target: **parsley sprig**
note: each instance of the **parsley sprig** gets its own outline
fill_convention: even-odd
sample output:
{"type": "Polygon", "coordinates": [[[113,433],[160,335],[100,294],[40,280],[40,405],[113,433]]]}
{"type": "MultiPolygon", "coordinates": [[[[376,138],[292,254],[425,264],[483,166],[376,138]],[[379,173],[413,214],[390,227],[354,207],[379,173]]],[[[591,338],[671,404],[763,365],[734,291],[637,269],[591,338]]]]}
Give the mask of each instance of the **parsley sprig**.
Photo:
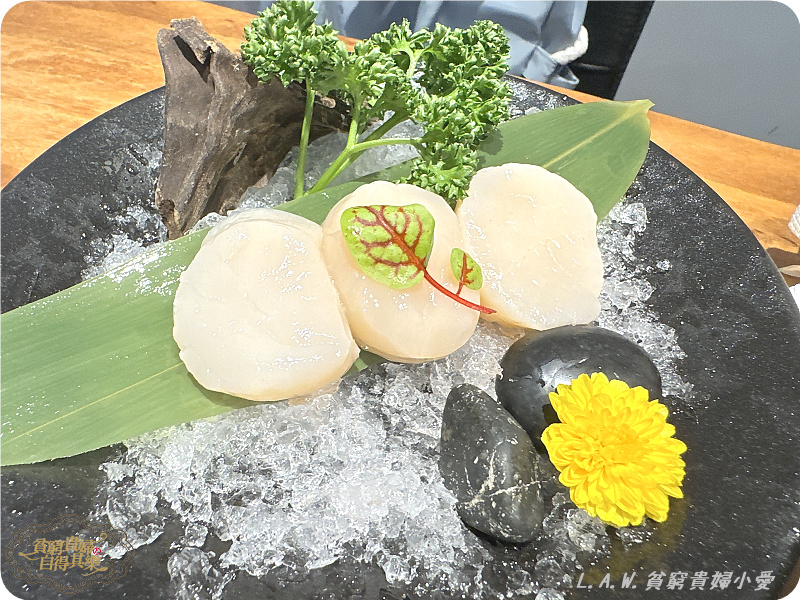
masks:
{"type": "Polygon", "coordinates": [[[329,24],[315,24],[317,14],[311,1],[279,0],[257,16],[246,30],[241,54],[261,81],[268,82],[276,75],[285,86],[295,81],[306,86],[306,105],[301,137],[295,197],[322,190],[363,152],[375,146],[406,143],[414,146],[419,153],[406,180],[443,196],[453,203],[464,195],[477,165],[476,147],[490,131],[507,118],[510,91],[501,78],[507,69],[508,40],[500,26],[490,21],[478,21],[466,29],[451,29],[439,24],[431,31],[412,32],[406,20],[357,43],[350,54],[329,24]],[[306,191],[303,182],[315,93],[337,97],[350,107],[351,124],[345,149],[313,187],[306,191]],[[383,138],[391,128],[409,118],[423,127],[423,135],[417,138],[383,138]],[[392,113],[384,123],[366,136],[365,131],[372,122],[385,116],[392,113]]]}

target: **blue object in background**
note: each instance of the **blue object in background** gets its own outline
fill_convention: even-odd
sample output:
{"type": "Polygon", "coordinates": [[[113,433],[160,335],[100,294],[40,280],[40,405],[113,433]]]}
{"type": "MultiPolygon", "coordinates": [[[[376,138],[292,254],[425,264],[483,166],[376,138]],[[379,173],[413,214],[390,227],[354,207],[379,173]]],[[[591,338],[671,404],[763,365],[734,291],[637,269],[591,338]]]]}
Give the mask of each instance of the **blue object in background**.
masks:
{"type": "MultiPolygon", "coordinates": [[[[431,28],[438,22],[450,27],[468,28],[475,20],[492,20],[503,26],[510,40],[510,73],[572,89],[579,81],[566,64],[585,53],[588,43],[586,29],[582,27],[588,0],[520,1],[490,0],[486,1],[462,0],[322,0],[314,3],[322,21],[328,20],[341,35],[363,39],[378,31],[384,30],[393,22],[399,22],[406,17],[413,29],[431,28]]],[[[215,4],[255,13],[268,7],[272,1],[236,1],[214,0],[215,4]]]]}
{"type": "Polygon", "coordinates": [[[392,23],[408,19],[413,30],[433,28],[437,22],[450,27],[467,28],[476,20],[491,20],[503,26],[510,40],[509,73],[573,89],[579,81],[565,64],[585,53],[588,41],[585,30],[581,31],[587,4],[586,0],[532,1],[507,1],[499,0],[477,1],[442,0],[391,1],[359,0],[325,0],[315,4],[321,21],[329,21],[341,35],[363,39],[386,28],[392,23]]]}

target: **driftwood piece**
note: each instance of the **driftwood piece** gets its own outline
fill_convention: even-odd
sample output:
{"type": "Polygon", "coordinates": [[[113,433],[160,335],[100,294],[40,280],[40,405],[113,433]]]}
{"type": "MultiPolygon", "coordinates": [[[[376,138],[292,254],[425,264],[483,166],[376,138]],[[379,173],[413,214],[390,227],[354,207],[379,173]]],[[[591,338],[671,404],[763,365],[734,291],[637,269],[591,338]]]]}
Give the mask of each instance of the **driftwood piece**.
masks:
{"type": "MultiPolygon", "coordinates": [[[[168,229],[170,239],[180,237],[208,212],[224,213],[235,207],[244,191],[266,175],[271,177],[290,148],[298,143],[303,116],[305,90],[296,83],[286,88],[276,79],[267,84],[261,83],[237,53],[232,52],[208,34],[196,18],[171,21],[171,29],[162,29],[158,35],[158,45],[165,74],[166,92],[164,143],[161,171],[156,190],[156,204],[168,229]]],[[[311,138],[343,128],[344,118],[341,112],[316,103],[311,138]]]]}

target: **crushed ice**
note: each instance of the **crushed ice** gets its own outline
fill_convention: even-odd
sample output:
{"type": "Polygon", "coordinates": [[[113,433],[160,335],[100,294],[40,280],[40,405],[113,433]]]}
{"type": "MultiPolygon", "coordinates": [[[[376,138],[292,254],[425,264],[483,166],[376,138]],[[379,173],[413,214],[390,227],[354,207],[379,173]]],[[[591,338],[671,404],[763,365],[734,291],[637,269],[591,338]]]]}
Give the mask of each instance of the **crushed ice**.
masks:
{"type": "MultiPolygon", "coordinates": [[[[444,486],[437,465],[442,410],[449,391],[456,384],[468,382],[492,393],[501,356],[521,333],[482,322],[465,347],[443,359],[422,365],[382,364],[344,380],[336,393],[317,396],[302,404],[274,403],[238,410],[213,418],[167,428],[127,441],[127,454],[102,466],[107,476],[95,517],[108,519],[113,527],[125,530],[134,548],[151,543],[162,534],[168,518],[177,513],[184,531],[173,547],[167,566],[178,598],[218,598],[238,570],[257,576],[273,571],[293,578],[343,559],[379,564],[390,584],[399,584],[423,598],[445,593],[485,599],[531,597],[541,600],[563,600],[579,570],[610,552],[610,540],[601,521],[574,507],[548,460],[541,463],[543,490],[549,509],[540,537],[524,552],[493,551],[464,527],[454,508],[455,499],[444,486]],[[210,535],[231,545],[221,554],[201,549],[210,535]]],[[[597,228],[606,270],[599,324],[637,341],[653,357],[663,377],[665,393],[684,399],[691,395],[691,386],[678,375],[677,366],[684,355],[671,328],[662,324],[645,303],[654,290],[644,276],[647,269],[670,270],[669,260],[650,265],[634,256],[635,240],[647,226],[646,210],[640,202],[622,201],[597,228]]],[[[252,188],[244,195],[245,207],[270,206],[286,200],[293,187],[294,168],[289,157],[266,187],[252,188]]],[[[87,270],[87,277],[117,265],[140,251],[133,242],[113,239],[113,250],[87,270]]],[[[342,148],[343,139],[330,135],[314,144],[312,151],[319,173],[342,148]]],[[[379,169],[397,160],[398,156],[387,151],[360,163],[351,178],[379,169]]],[[[647,533],[629,527],[619,535],[626,545],[646,541],[647,533]]],[[[204,222],[206,226],[225,217],[210,215],[204,222]]],[[[122,548],[110,548],[111,556],[121,556],[122,548]]],[[[394,135],[409,135],[401,129],[394,135]]]]}
{"type": "MultiPolygon", "coordinates": [[[[678,344],[675,329],[658,321],[658,316],[646,303],[655,289],[644,276],[653,265],[633,254],[636,236],[644,231],[647,225],[646,209],[642,203],[633,201],[617,203],[607,218],[598,223],[598,237],[604,265],[604,283],[600,298],[602,311],[596,322],[599,326],[616,331],[638,344],[649,354],[662,376],[662,390],[665,396],[671,396],[683,402],[693,396],[693,386],[680,376],[678,367],[685,354],[678,344]]],[[[668,259],[661,259],[653,266],[660,271],[667,271],[672,268],[668,259]]]]}
{"type": "Polygon", "coordinates": [[[148,242],[158,241],[163,243],[167,238],[167,230],[157,212],[149,211],[140,206],[130,206],[122,214],[114,217],[117,225],[121,232],[112,234],[110,238],[95,238],[90,243],[90,253],[84,258],[88,266],[81,272],[84,280],[100,275],[133,259],[143,252],[148,242]],[[132,239],[127,235],[126,231],[145,232],[145,236],[139,241],[132,239]]]}

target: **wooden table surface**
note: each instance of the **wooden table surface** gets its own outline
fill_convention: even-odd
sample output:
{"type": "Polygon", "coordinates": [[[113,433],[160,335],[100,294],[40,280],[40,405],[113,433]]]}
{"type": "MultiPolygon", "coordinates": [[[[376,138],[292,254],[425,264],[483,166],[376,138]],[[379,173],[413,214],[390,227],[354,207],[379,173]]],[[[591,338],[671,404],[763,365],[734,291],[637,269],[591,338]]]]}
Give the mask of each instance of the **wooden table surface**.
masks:
{"type": "MultiPolygon", "coordinates": [[[[55,2],[33,1],[14,5],[3,19],[0,40],[0,67],[3,71],[0,86],[0,183],[4,185],[47,148],[78,127],[111,108],[163,84],[163,74],[156,44],[156,33],[174,18],[197,16],[209,32],[232,50],[240,45],[243,27],[252,19],[252,15],[201,2],[55,2]]],[[[739,136],[651,111],[652,139],[704,179],[743,219],[778,265],[800,264],[800,245],[788,228],[789,218],[800,200],[800,151],[739,136]]],[[[598,99],[584,94],[562,90],[582,101],[598,99]]]]}

